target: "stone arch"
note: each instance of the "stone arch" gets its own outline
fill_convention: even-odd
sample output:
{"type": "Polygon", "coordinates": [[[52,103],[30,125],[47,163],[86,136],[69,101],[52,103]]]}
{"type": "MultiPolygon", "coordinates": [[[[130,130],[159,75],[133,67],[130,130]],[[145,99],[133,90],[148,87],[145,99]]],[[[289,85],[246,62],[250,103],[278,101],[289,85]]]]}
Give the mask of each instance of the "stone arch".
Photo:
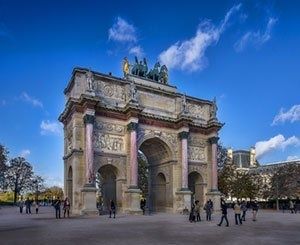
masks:
{"type": "Polygon", "coordinates": [[[154,134],[149,134],[142,137],[138,140],[138,148],[140,149],[141,146],[146,142],[150,140],[155,140],[155,139],[159,140],[166,149],[168,149],[170,156],[170,161],[174,160],[175,162],[176,158],[176,153],[173,145],[164,137],[162,135],[158,136],[154,134]]]}
{"type": "Polygon", "coordinates": [[[146,197],[150,211],[166,211],[168,208],[171,209],[173,204],[172,193],[172,184],[170,180],[170,176],[172,176],[172,168],[173,154],[172,150],[166,142],[158,137],[143,138],[145,139],[139,144],[139,149],[144,155],[147,159],[148,165],[148,197],[146,197]]]}
{"type": "Polygon", "coordinates": [[[193,171],[189,173],[188,178],[188,186],[192,193],[192,201],[200,200],[199,201],[201,206],[205,205],[204,204],[204,191],[205,183],[203,182],[203,178],[201,174],[197,171],[193,171]]]}
{"type": "Polygon", "coordinates": [[[71,165],[68,169],[67,182],[67,192],[66,194],[69,199],[71,203],[72,206],[73,200],[73,170],[71,165]]]}
{"type": "Polygon", "coordinates": [[[97,172],[96,184],[98,189],[98,202],[102,211],[107,212],[109,209],[110,204],[110,200],[113,200],[116,204],[117,202],[117,183],[118,169],[114,166],[110,164],[107,164],[100,167],[97,172]]]}

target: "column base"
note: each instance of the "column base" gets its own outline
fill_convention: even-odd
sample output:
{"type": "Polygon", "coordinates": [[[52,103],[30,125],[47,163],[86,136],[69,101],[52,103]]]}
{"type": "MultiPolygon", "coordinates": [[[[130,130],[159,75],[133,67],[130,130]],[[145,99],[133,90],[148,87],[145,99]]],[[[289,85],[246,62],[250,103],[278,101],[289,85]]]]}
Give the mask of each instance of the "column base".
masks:
{"type": "Polygon", "coordinates": [[[142,211],[140,207],[140,196],[142,192],[140,189],[135,186],[132,186],[126,191],[125,192],[127,196],[128,204],[129,205],[125,212],[131,214],[142,214],[142,211]]]}
{"type": "Polygon", "coordinates": [[[178,213],[184,214],[188,214],[191,208],[191,198],[192,192],[187,188],[182,188],[181,190],[176,192],[176,193],[175,212],[178,213]]]}
{"type": "Polygon", "coordinates": [[[207,199],[207,200],[211,199],[213,203],[213,211],[218,212],[220,212],[221,208],[220,209],[220,204],[221,192],[217,191],[219,190],[214,190],[212,189],[211,191],[206,193],[207,199]]]}
{"type": "Polygon", "coordinates": [[[86,184],[81,190],[82,193],[83,207],[80,212],[81,215],[93,215],[98,214],[98,210],[96,206],[96,195],[97,189],[94,184],[86,184]]]}

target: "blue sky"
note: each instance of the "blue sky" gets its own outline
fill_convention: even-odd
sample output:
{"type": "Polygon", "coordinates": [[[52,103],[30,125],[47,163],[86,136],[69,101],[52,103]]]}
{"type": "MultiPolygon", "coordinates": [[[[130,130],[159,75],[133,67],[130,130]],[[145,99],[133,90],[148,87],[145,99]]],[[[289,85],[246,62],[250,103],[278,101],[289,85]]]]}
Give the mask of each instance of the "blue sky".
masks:
{"type": "Polygon", "coordinates": [[[170,84],[178,86],[178,90],[193,96],[208,99],[217,98],[219,119],[226,123],[220,134],[223,145],[237,149],[248,149],[252,146],[257,146],[258,160],[263,163],[296,158],[300,158],[300,103],[299,99],[300,81],[299,65],[300,61],[300,17],[299,12],[300,2],[296,1],[184,1],[116,1],[112,3],[96,1],[26,1],[0,0],[0,142],[8,147],[12,156],[23,155],[33,164],[36,172],[44,176],[49,184],[57,184],[62,183],[63,160],[63,140],[61,126],[57,119],[64,106],[63,91],[75,66],[85,67],[106,73],[111,72],[117,76],[121,76],[121,60],[127,55],[132,62],[135,55],[146,57],[150,66],[158,60],[169,67],[170,84]]]}

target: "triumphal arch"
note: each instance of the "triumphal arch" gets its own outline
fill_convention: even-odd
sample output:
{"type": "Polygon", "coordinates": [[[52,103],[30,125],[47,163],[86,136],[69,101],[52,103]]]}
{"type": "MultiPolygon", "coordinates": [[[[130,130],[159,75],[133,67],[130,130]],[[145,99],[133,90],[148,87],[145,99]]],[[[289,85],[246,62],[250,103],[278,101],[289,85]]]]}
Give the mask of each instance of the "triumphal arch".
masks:
{"type": "Polygon", "coordinates": [[[217,150],[218,132],[222,126],[216,116],[217,109],[216,101],[210,101],[188,96],[178,92],[176,87],[169,84],[167,67],[156,63],[153,69],[148,72],[147,61],[137,61],[132,66],[125,57],[123,64],[124,78],[76,67],[65,90],[66,102],[65,108],[59,118],[64,126],[64,187],[65,195],[69,197],[71,201],[73,213],[80,214],[97,212],[96,205],[99,201],[104,209],[108,207],[110,200],[114,200],[119,212],[134,213],[141,213],[140,200],[143,193],[141,189],[138,155],[142,153],[147,162],[146,171],[148,176],[146,202],[153,211],[160,211],[176,213],[191,208],[191,200],[199,200],[202,204],[208,199],[213,200],[215,209],[219,209],[219,194],[217,184],[217,150]]]}

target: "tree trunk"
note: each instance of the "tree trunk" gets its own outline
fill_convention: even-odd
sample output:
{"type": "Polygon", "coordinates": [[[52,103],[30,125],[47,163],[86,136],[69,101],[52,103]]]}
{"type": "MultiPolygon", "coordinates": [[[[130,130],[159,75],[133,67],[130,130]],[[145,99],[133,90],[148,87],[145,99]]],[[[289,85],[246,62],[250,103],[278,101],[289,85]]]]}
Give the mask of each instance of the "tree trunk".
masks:
{"type": "Polygon", "coordinates": [[[14,191],[14,204],[16,204],[17,200],[17,196],[18,192],[17,194],[17,188],[15,188],[14,191]]]}
{"type": "Polygon", "coordinates": [[[278,212],[279,210],[279,200],[277,196],[276,201],[276,208],[278,212]]]}

